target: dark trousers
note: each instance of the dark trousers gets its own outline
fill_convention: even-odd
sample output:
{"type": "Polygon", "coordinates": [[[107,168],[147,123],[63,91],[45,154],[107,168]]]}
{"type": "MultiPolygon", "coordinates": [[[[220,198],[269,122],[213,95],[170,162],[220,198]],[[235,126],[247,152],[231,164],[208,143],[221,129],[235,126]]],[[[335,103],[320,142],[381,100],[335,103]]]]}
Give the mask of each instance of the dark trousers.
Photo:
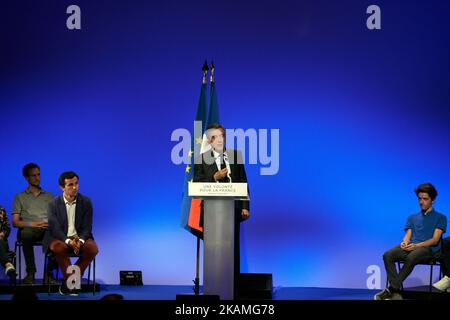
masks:
{"type": "Polygon", "coordinates": [[[18,239],[22,242],[23,246],[23,251],[25,259],[26,267],[26,271],[29,275],[29,273],[36,273],[35,257],[34,252],[34,248],[33,244],[37,242],[41,242],[43,239],[46,231],[45,229],[29,227],[24,227],[26,228],[19,229],[18,239]]]}
{"type": "MultiPolygon", "coordinates": [[[[64,242],[60,240],[54,239],[50,243],[49,248],[54,254],[57,262],[63,273],[64,280],[66,280],[70,274],[67,273],[67,269],[71,264],[70,258],[70,254],[73,253],[73,249],[64,242]]],[[[82,276],[85,270],[93,260],[98,253],[98,248],[94,240],[88,239],[85,244],[81,246],[79,257],[76,264],[80,269],[81,275],[82,276]]]]}
{"type": "Polygon", "coordinates": [[[444,275],[450,277],[450,237],[448,237],[443,239],[443,244],[442,242],[443,249],[442,266],[441,264],[442,270],[444,275]]]}
{"type": "Polygon", "coordinates": [[[0,239],[0,264],[3,266],[5,266],[7,262],[11,262],[8,256],[9,248],[8,243],[6,240],[0,239]]]}
{"type": "Polygon", "coordinates": [[[421,247],[414,250],[410,252],[404,250],[398,245],[385,252],[383,256],[383,259],[389,283],[394,290],[400,290],[403,282],[409,275],[412,271],[415,266],[420,262],[425,259],[433,257],[433,255],[430,249],[421,247]],[[398,273],[395,263],[399,261],[404,261],[404,264],[398,273]]]}
{"type": "MultiPolygon", "coordinates": [[[[26,267],[26,273],[36,273],[35,257],[34,250],[34,245],[36,242],[40,242],[44,239],[45,233],[48,231],[45,229],[29,227],[19,229],[18,238],[23,244],[23,251],[25,259],[26,267]]],[[[50,274],[56,266],[56,261],[52,257],[48,263],[47,269],[50,274]]]]}

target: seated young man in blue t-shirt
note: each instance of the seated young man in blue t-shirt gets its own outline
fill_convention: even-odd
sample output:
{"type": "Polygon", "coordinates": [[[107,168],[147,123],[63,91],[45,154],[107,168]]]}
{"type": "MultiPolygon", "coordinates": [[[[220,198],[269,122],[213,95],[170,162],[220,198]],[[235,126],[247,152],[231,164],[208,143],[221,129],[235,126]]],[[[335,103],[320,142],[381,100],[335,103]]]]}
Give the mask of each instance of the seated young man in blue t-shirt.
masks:
{"type": "Polygon", "coordinates": [[[441,250],[441,235],[446,232],[447,220],[446,216],[435,211],[432,206],[434,203],[438,193],[434,186],[429,183],[425,183],[418,186],[415,190],[421,208],[420,212],[409,216],[404,229],[406,233],[400,245],[394,247],[384,253],[383,258],[388,279],[390,286],[374,296],[374,300],[398,300],[402,299],[400,289],[403,282],[413,270],[414,266],[423,260],[432,257],[441,250]],[[405,261],[403,266],[398,273],[395,264],[398,261],[405,261]]]}

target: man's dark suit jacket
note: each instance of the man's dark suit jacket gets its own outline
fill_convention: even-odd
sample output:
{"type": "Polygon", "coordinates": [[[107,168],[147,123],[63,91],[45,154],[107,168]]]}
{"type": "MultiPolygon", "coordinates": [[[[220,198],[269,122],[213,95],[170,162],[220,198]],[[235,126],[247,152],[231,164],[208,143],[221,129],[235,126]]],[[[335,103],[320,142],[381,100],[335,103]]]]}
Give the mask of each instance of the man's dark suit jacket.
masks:
{"type": "MultiPolygon", "coordinates": [[[[215,182],[214,175],[218,170],[216,162],[210,160],[214,157],[212,149],[204,154],[200,155],[201,159],[197,158],[196,164],[194,166],[194,175],[193,182],[215,182]],[[205,160],[205,154],[208,153],[208,158],[209,162],[205,160]]],[[[243,182],[247,183],[247,179],[244,165],[243,163],[242,154],[236,150],[230,149],[225,149],[230,163],[231,175],[232,182],[243,182]]],[[[242,209],[250,210],[250,201],[237,200],[235,203],[235,211],[238,216],[240,221],[242,220],[241,215],[242,209]]],[[[227,178],[223,179],[218,182],[228,182],[227,178]]]]}
{"type": "MultiPolygon", "coordinates": [[[[48,209],[48,230],[44,239],[43,244],[44,251],[47,251],[49,244],[52,239],[57,239],[63,241],[67,240],[68,224],[68,220],[66,207],[62,194],[49,202],[48,209]]],[[[89,197],[78,194],[76,199],[75,218],[75,228],[79,238],[84,240],[93,239],[92,231],[93,211],[92,203],[89,197]]]]}

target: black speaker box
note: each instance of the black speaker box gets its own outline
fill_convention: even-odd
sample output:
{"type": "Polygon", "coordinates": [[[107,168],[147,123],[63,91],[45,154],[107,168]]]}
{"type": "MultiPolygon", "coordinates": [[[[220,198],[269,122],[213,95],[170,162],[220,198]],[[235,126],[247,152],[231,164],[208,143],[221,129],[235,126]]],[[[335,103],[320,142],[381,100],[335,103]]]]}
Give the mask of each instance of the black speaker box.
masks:
{"type": "Polygon", "coordinates": [[[251,273],[241,273],[238,282],[237,299],[272,299],[273,283],[272,274],[251,273]]]}
{"type": "Polygon", "coordinates": [[[120,285],[143,285],[142,278],[142,271],[120,271],[120,285]]]}

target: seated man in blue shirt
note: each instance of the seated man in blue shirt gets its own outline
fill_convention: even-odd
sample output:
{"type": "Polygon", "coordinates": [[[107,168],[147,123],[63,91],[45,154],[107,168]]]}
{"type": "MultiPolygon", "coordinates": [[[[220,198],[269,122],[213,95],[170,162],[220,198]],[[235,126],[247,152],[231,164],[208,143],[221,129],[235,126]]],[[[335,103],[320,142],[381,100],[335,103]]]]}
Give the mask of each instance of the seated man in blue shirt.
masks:
{"type": "Polygon", "coordinates": [[[400,245],[394,247],[384,253],[383,258],[388,279],[390,286],[374,296],[374,300],[401,300],[402,298],[400,291],[403,282],[413,270],[414,266],[423,260],[432,257],[441,250],[441,235],[446,232],[447,220],[446,216],[435,211],[432,206],[437,196],[437,191],[433,185],[429,183],[425,183],[418,186],[415,190],[421,208],[420,212],[409,216],[405,228],[405,235],[400,245]],[[398,261],[405,261],[403,266],[398,273],[395,264],[398,261]]]}

